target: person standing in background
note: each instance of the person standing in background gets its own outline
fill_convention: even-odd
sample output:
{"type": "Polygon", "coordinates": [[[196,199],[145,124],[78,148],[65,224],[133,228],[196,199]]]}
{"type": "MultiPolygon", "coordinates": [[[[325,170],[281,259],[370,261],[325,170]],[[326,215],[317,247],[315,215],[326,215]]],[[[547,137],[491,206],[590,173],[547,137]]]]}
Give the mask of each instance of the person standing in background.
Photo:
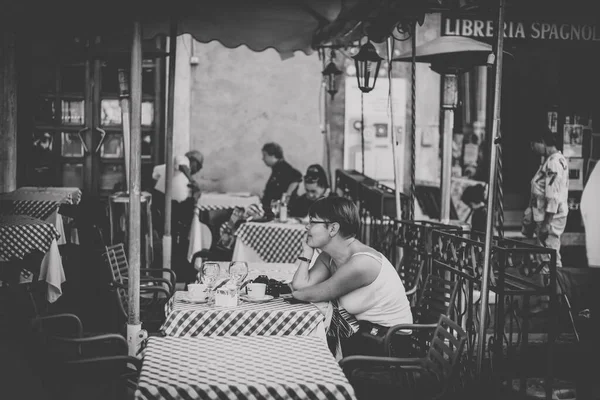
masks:
{"type": "Polygon", "coordinates": [[[560,252],[561,238],[566,226],[568,211],[568,184],[569,178],[567,160],[556,147],[556,135],[547,128],[539,133],[531,143],[532,150],[537,154],[545,158],[531,181],[531,191],[530,208],[537,238],[537,244],[543,247],[555,249],[557,254],[556,263],[558,268],[562,266],[560,252]]]}

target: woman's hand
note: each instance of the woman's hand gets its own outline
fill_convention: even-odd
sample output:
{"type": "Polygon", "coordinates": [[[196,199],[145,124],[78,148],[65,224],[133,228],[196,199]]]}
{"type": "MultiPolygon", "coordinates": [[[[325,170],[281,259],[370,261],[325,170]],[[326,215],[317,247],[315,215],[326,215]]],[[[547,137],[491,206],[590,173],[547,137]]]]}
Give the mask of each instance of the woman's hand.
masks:
{"type": "Polygon", "coordinates": [[[302,254],[301,252],[302,257],[305,257],[311,260],[314,254],[314,248],[310,247],[307,242],[308,239],[307,236],[304,236],[302,242],[302,254]]]}

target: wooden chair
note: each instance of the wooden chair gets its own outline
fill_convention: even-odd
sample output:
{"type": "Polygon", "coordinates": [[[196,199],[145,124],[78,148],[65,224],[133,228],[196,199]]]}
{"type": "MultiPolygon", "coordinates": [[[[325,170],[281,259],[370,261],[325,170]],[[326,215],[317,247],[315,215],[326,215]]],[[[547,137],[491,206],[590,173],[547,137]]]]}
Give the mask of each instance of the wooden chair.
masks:
{"type": "Polygon", "coordinates": [[[461,327],[445,315],[441,315],[437,324],[427,353],[424,357],[416,358],[379,357],[367,356],[349,356],[342,359],[339,363],[350,382],[354,388],[358,399],[439,399],[454,392],[455,378],[459,372],[461,359],[467,336],[461,327]]]}
{"type": "Polygon", "coordinates": [[[386,334],[384,341],[385,354],[407,356],[422,356],[430,346],[431,333],[437,326],[437,322],[442,315],[453,315],[459,285],[459,281],[449,281],[438,276],[429,275],[426,279],[416,305],[412,309],[414,324],[401,324],[391,327],[386,334]]]}
{"type": "Polygon", "coordinates": [[[59,314],[33,319],[31,326],[34,363],[52,399],[75,399],[79,398],[126,399],[128,389],[135,388],[141,367],[141,360],[128,356],[127,341],[119,334],[105,334],[93,336],[85,336],[81,322],[78,317],[72,314],[59,314]]]}

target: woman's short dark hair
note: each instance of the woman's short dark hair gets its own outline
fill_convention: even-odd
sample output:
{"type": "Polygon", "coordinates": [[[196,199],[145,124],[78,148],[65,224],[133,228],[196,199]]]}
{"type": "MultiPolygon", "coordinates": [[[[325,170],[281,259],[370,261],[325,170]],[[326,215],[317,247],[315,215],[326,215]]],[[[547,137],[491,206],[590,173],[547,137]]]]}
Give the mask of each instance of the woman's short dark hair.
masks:
{"type": "Polygon", "coordinates": [[[261,150],[265,152],[269,155],[273,156],[278,159],[282,159],[284,158],[283,153],[283,151],[282,147],[278,144],[274,142],[268,142],[270,143],[266,143],[261,150]]]}
{"type": "Polygon", "coordinates": [[[326,221],[335,222],[340,225],[339,231],[341,236],[345,238],[358,236],[359,228],[359,215],[357,206],[351,200],[341,197],[326,197],[316,201],[310,208],[308,213],[309,217],[317,218],[321,218],[326,221]]]}
{"type": "Polygon", "coordinates": [[[557,144],[557,139],[556,134],[552,132],[549,128],[544,128],[537,133],[536,137],[536,141],[539,142],[543,142],[545,145],[550,146],[556,146],[557,144]]]}
{"type": "Polygon", "coordinates": [[[324,169],[321,165],[317,164],[311,164],[307,169],[306,173],[304,177],[304,183],[317,183],[318,186],[325,189],[329,188],[329,185],[326,173],[324,169]]]}
{"type": "Polygon", "coordinates": [[[485,187],[480,184],[470,186],[464,189],[461,199],[465,204],[473,203],[477,204],[485,201],[485,187]]]}

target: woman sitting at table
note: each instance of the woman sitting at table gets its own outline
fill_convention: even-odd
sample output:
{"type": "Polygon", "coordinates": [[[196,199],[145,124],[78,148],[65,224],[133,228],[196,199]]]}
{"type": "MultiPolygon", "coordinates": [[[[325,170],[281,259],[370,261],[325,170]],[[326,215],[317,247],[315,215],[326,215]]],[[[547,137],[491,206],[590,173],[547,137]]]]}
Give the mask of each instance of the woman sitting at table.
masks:
{"type": "Polygon", "coordinates": [[[343,355],[360,354],[381,355],[383,348],[380,343],[389,327],[399,324],[411,324],[413,320],[410,305],[402,282],[396,270],[384,256],[372,248],[360,242],[356,237],[359,230],[359,218],[357,206],[349,199],[338,197],[328,197],[316,201],[309,210],[309,222],[307,226],[307,237],[303,244],[303,251],[299,258],[298,268],[292,280],[293,296],[300,300],[315,302],[337,300],[340,306],[356,317],[360,326],[359,331],[346,341],[342,341],[343,355]],[[309,263],[316,249],[323,250],[309,270],[309,263]]]}
{"type": "Polygon", "coordinates": [[[305,193],[299,196],[294,196],[291,198],[288,206],[289,210],[289,215],[293,217],[304,218],[308,216],[308,210],[318,199],[329,196],[333,194],[330,189],[326,173],[323,167],[318,164],[313,164],[308,167],[306,173],[303,178],[305,193]]]}

